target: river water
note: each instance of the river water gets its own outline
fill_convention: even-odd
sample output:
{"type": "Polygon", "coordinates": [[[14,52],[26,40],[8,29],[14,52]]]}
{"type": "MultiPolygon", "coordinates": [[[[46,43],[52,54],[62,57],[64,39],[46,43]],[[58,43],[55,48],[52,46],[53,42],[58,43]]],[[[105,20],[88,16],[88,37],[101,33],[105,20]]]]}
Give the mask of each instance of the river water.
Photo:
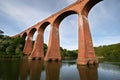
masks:
{"type": "Polygon", "coordinates": [[[44,62],[39,60],[35,60],[31,61],[23,59],[24,60],[0,60],[0,80],[120,80],[120,60],[100,60],[98,65],[94,65],[82,66],[76,64],[76,60],[63,60],[60,62],[44,62]]]}

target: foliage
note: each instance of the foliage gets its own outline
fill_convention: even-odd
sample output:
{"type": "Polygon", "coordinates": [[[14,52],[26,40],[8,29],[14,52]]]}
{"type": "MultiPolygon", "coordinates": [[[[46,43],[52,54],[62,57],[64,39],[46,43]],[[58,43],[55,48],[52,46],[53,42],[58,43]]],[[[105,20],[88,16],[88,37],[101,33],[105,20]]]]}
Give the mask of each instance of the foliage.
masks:
{"type": "MultiPolygon", "coordinates": [[[[110,45],[105,46],[107,45],[96,47],[94,47],[96,55],[96,56],[100,57],[99,56],[101,57],[102,56],[106,58],[119,58],[120,56],[120,43],[116,44],[110,45]]],[[[63,49],[61,46],[60,49],[62,57],[75,57],[76,59],[78,52],[78,50],[74,50],[70,51],[71,50],[63,49]]]]}
{"type": "Polygon", "coordinates": [[[120,43],[111,45],[105,46],[103,46],[95,47],[95,52],[97,56],[110,57],[115,58],[119,58],[120,56],[120,43]]]}
{"type": "Polygon", "coordinates": [[[61,47],[60,46],[61,55],[63,58],[66,57],[72,58],[76,58],[77,56],[78,51],[76,50],[70,50],[64,49],[61,47]]]}
{"type": "Polygon", "coordinates": [[[23,50],[24,40],[23,38],[19,37],[12,38],[8,36],[2,36],[0,39],[0,55],[21,55],[23,50]]]}
{"type": "Polygon", "coordinates": [[[4,33],[1,29],[0,31],[0,35],[2,35],[4,33]]]}
{"type": "Polygon", "coordinates": [[[45,45],[44,43],[44,55],[46,55],[47,49],[48,48],[46,43],[45,45]]]}
{"type": "Polygon", "coordinates": [[[3,32],[4,33],[1,29],[0,32],[0,38],[4,37],[3,36],[3,32]]]}
{"type": "MultiPolygon", "coordinates": [[[[62,58],[66,57],[71,58],[76,58],[77,56],[77,50],[69,51],[71,50],[64,49],[61,47],[60,46],[60,51],[62,58]]],[[[44,55],[46,55],[47,49],[48,47],[45,43],[44,45],[44,55]]]]}

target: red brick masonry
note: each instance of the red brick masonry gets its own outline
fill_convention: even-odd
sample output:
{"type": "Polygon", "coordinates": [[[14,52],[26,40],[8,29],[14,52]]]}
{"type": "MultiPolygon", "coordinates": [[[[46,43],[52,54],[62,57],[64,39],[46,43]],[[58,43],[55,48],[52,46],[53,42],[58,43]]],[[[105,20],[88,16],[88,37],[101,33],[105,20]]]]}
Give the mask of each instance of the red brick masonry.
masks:
{"type": "Polygon", "coordinates": [[[23,38],[27,37],[27,39],[25,43],[24,50],[23,49],[24,54],[29,55],[29,59],[38,58],[44,59],[45,61],[52,60],[61,60],[60,49],[59,29],[59,26],[62,20],[68,16],[72,14],[78,14],[78,53],[77,64],[83,65],[90,64],[98,63],[98,61],[95,54],[92,41],[91,35],[89,27],[88,18],[88,14],[92,7],[102,0],[79,0],[74,3],[60,11],[52,15],[46,19],[38,23],[24,31],[17,35],[15,36],[25,37],[23,38]],[[44,54],[44,49],[43,45],[44,39],[44,31],[49,24],[51,26],[49,42],[48,47],[48,49],[45,57],[44,54]],[[35,43],[33,47],[32,40],[33,36],[36,31],[38,32],[37,37],[35,41],[35,43]]]}

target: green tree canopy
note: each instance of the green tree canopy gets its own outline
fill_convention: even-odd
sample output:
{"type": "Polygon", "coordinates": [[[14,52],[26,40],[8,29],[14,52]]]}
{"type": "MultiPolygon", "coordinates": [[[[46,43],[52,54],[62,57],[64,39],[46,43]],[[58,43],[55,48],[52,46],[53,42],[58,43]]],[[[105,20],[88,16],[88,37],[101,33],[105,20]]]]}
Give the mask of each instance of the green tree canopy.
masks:
{"type": "Polygon", "coordinates": [[[1,29],[0,31],[0,35],[4,33],[1,29]]]}

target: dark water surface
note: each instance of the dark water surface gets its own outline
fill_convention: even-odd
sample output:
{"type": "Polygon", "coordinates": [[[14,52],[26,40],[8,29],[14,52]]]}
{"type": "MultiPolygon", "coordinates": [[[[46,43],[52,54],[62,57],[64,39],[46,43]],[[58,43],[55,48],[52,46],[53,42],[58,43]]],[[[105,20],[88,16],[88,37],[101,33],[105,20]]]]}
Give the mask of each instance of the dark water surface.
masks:
{"type": "Polygon", "coordinates": [[[25,60],[0,60],[0,80],[120,80],[120,61],[118,60],[114,61],[110,60],[106,60],[100,61],[101,62],[97,65],[81,66],[77,65],[75,60],[64,60],[61,62],[45,62],[38,60],[31,61],[25,60]]]}

